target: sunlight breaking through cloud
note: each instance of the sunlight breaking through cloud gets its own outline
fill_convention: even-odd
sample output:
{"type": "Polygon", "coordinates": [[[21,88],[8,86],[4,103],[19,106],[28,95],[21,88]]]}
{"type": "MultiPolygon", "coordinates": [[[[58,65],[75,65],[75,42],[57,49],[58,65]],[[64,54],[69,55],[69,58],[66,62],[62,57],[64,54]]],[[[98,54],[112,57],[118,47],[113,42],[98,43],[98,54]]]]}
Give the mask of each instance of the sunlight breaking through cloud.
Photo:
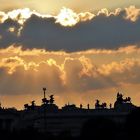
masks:
{"type": "MultiPolygon", "coordinates": [[[[10,18],[11,19],[16,21],[20,24],[23,25],[25,21],[31,17],[33,15],[35,15],[42,18],[51,18],[51,17],[55,19],[56,21],[56,23],[60,23],[63,26],[73,26],[80,22],[82,22],[93,19],[95,17],[100,15],[101,14],[105,14],[106,16],[117,15],[122,11],[124,10],[119,8],[117,10],[116,8],[114,12],[109,12],[108,9],[104,8],[95,13],[96,14],[89,12],[77,13],[75,12],[71,9],[64,7],[59,11],[61,12],[57,15],[41,14],[37,12],[34,10],[30,10],[29,8],[17,9],[10,11],[6,13],[7,12],[0,11],[0,22],[2,23],[6,20],[10,18]]],[[[140,9],[139,9],[134,6],[130,6],[130,7],[124,9],[126,13],[126,17],[125,18],[130,20],[134,22],[134,20],[135,22],[140,14],[140,9]]]]}
{"type": "Polygon", "coordinates": [[[22,46],[10,46],[4,49],[0,49],[0,81],[1,79],[0,93],[8,96],[9,94],[14,96],[17,95],[19,96],[21,93],[21,88],[23,94],[30,94],[36,96],[38,91],[42,85],[47,85],[49,90],[59,95],[63,94],[63,97],[69,96],[74,94],[76,96],[87,94],[93,92],[93,93],[105,90],[109,92],[113,89],[124,88],[128,85],[132,87],[135,84],[140,84],[139,76],[140,62],[140,48],[136,46],[128,46],[120,48],[116,50],[94,49],[84,51],[69,53],[62,51],[47,51],[44,49],[22,49],[22,46]],[[5,88],[8,86],[12,87],[12,91],[5,88]],[[33,86],[35,88],[29,88],[33,86]]]}
{"type": "Polygon", "coordinates": [[[10,96],[32,95],[38,95],[40,88],[47,85],[50,92],[57,93],[57,97],[62,95],[64,99],[71,96],[71,100],[75,100],[74,97],[81,97],[86,95],[85,94],[96,96],[102,92],[111,93],[119,89],[125,89],[129,92],[134,90],[138,93],[140,85],[140,75],[139,71],[140,67],[140,34],[139,30],[140,16],[140,9],[133,6],[122,9],[118,8],[113,11],[111,11],[105,8],[95,12],[82,12],[78,13],[71,9],[64,7],[60,10],[60,13],[53,15],[42,14],[28,8],[14,10],[6,12],[1,11],[0,14],[0,82],[1,80],[0,89],[0,94],[3,95],[10,96]]]}

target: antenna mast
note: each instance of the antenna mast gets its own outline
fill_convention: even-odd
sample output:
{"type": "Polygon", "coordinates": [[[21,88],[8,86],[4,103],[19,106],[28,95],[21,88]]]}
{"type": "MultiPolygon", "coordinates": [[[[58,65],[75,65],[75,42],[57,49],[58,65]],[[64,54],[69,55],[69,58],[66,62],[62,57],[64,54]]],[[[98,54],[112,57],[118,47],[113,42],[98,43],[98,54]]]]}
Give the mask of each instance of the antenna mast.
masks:
{"type": "Polygon", "coordinates": [[[46,88],[43,88],[44,94],[44,100],[46,97],[46,88]]]}

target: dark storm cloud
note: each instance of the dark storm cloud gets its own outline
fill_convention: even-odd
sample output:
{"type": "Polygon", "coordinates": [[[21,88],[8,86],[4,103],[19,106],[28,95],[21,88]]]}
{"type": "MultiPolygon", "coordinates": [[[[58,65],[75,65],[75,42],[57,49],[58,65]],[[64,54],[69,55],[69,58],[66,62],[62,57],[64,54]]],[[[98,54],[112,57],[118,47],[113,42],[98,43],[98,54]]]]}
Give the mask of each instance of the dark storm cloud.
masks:
{"type": "Polygon", "coordinates": [[[140,20],[133,22],[129,20],[124,19],[123,14],[119,16],[114,16],[106,17],[105,15],[101,15],[97,17],[90,21],[77,24],[75,27],[64,27],[60,25],[54,23],[53,18],[52,20],[44,19],[39,18],[35,16],[32,16],[25,24],[23,29],[21,33],[20,42],[22,45],[31,48],[37,47],[42,48],[42,47],[51,50],[56,50],[75,51],[84,50],[94,48],[107,48],[105,49],[113,48],[111,49],[116,48],[124,45],[135,44],[139,43],[140,37],[140,20]]]}
{"type": "Polygon", "coordinates": [[[0,24],[0,38],[1,36],[0,41],[0,47],[4,48],[5,47],[9,46],[10,45],[18,42],[18,36],[17,38],[18,31],[20,27],[20,26],[17,22],[12,20],[13,19],[7,19],[5,22],[0,24]],[[12,27],[14,30],[12,33],[10,30],[12,27]]]}
{"type": "Polygon", "coordinates": [[[44,18],[33,15],[28,19],[26,20],[20,33],[20,35],[16,35],[18,30],[19,31],[19,24],[14,21],[5,21],[4,23],[0,24],[0,32],[1,38],[0,43],[0,47],[5,47],[11,44],[19,44],[23,46],[25,48],[44,48],[48,50],[59,51],[57,50],[62,50],[70,52],[85,50],[95,48],[115,49],[121,47],[119,46],[124,46],[132,44],[139,44],[140,40],[140,20],[139,16],[136,21],[132,21],[129,19],[125,19],[126,13],[125,11],[121,11],[118,15],[113,15],[113,14],[108,16],[105,14],[100,14],[96,16],[91,20],[83,22],[79,22],[79,23],[72,27],[65,27],[59,24],[60,23],[55,23],[55,18],[44,18]],[[8,28],[12,26],[13,26],[15,27],[17,31],[14,32],[9,32],[8,28]]]}

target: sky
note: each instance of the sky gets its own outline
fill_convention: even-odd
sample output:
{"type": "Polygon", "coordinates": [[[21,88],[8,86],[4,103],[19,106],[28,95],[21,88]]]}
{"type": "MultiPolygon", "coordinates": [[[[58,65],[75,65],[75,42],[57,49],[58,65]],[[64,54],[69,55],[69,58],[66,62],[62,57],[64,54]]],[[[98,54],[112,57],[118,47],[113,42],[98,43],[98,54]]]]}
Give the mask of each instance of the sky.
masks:
{"type": "Polygon", "coordinates": [[[82,0],[21,0],[0,0],[1,3],[0,8],[0,9],[5,10],[11,10],[17,8],[23,8],[27,7],[36,10],[41,13],[55,13],[59,12],[59,11],[62,7],[66,7],[74,10],[77,12],[90,11],[103,9],[102,8],[112,9],[117,8],[124,8],[131,5],[135,5],[139,6],[140,4],[139,0],[118,0],[114,2],[111,0],[104,0],[106,1],[100,0],[86,0],[88,1],[82,0]]]}
{"type": "Polygon", "coordinates": [[[124,97],[131,96],[133,104],[140,105],[140,72],[139,74],[140,66],[140,2],[137,0],[119,0],[112,3],[112,0],[100,1],[102,0],[91,0],[86,1],[82,0],[35,0],[26,0],[22,1],[16,0],[0,0],[1,4],[0,5],[0,99],[2,106],[9,107],[15,107],[19,109],[23,108],[24,104],[36,99],[36,104],[41,104],[41,99],[43,96],[43,87],[47,87],[47,97],[53,93],[55,96],[56,102],[60,107],[67,103],[76,104],[78,107],[81,103],[85,108],[89,102],[91,108],[94,108],[95,100],[98,99],[102,102],[114,103],[118,91],[123,93],[124,97]]]}

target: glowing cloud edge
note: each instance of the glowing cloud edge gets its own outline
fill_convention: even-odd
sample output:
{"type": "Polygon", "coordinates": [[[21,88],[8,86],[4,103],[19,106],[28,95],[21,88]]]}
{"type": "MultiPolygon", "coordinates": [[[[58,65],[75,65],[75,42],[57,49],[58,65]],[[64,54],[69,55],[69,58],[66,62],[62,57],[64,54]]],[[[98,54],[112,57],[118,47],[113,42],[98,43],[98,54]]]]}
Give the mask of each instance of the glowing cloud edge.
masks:
{"type": "Polygon", "coordinates": [[[16,9],[12,11],[6,12],[0,11],[0,23],[2,23],[6,21],[4,20],[11,19],[16,21],[20,24],[23,25],[25,21],[33,15],[35,15],[42,18],[53,18],[57,21],[55,22],[58,23],[63,26],[68,27],[74,26],[78,23],[80,22],[84,22],[90,20],[91,20],[95,17],[101,15],[99,14],[104,14],[105,16],[109,16],[113,15],[115,16],[119,15],[120,12],[125,11],[126,16],[124,18],[133,22],[135,22],[138,18],[139,15],[140,17],[140,9],[132,5],[127,8],[123,9],[118,8],[113,11],[109,12],[109,10],[105,8],[104,8],[100,10],[95,14],[90,12],[85,12],[77,13],[75,12],[71,9],[64,7],[61,9],[59,14],[58,15],[54,15],[42,14],[39,13],[34,10],[28,9],[30,8],[16,9]]]}

